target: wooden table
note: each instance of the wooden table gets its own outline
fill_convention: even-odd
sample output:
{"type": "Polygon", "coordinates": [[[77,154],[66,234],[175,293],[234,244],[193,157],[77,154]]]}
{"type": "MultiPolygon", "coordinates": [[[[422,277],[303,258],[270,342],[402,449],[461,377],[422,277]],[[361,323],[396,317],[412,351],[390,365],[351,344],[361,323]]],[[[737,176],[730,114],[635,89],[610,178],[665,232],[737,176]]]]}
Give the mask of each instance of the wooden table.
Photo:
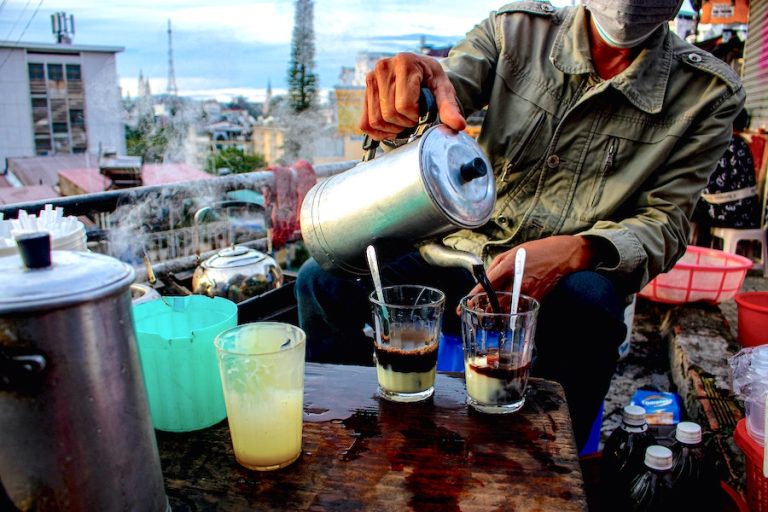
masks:
{"type": "Polygon", "coordinates": [[[327,510],[356,511],[360,510],[477,511],[495,510],[544,511],[587,510],[582,477],[562,387],[551,381],[531,379],[526,405],[520,412],[507,416],[490,416],[477,413],[466,405],[463,374],[438,374],[434,398],[420,404],[398,404],[377,398],[375,369],[368,367],[306,364],[303,440],[303,454],[295,463],[279,471],[262,473],[246,470],[235,462],[226,421],[209,429],[183,434],[157,433],[166,490],[174,511],[327,510]]]}

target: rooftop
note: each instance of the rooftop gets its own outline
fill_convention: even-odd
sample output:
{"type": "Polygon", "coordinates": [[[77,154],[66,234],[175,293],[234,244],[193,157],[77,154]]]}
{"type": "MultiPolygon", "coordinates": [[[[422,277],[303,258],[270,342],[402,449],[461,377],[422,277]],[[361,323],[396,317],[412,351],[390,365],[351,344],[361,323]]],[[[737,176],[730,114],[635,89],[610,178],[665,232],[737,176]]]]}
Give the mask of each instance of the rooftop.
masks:
{"type": "MultiPolygon", "coordinates": [[[[214,176],[185,164],[145,164],[142,168],[142,181],[145,186],[159,185],[182,182],[186,182],[210,179],[214,176]]],[[[87,168],[76,168],[60,170],[58,174],[61,180],[61,185],[64,189],[66,181],[67,188],[72,187],[75,194],[86,194],[105,191],[110,187],[110,180],[101,174],[98,167],[89,167],[87,168]]]]}
{"type": "Polygon", "coordinates": [[[0,41],[0,48],[7,48],[41,52],[48,53],[55,53],[68,54],[84,52],[99,53],[116,53],[124,51],[125,47],[119,46],[89,45],[75,44],[42,43],[27,42],[0,41]]]}

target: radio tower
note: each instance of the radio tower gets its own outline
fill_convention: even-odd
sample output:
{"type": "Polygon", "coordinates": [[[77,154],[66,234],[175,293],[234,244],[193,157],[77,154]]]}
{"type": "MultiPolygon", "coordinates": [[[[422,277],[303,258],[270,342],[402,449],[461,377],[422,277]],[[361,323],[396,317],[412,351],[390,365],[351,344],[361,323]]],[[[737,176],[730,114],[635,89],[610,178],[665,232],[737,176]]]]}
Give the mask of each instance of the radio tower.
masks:
{"type": "Polygon", "coordinates": [[[176,83],[174,68],[173,58],[172,43],[172,35],[171,22],[169,18],[168,23],[168,71],[167,90],[167,94],[171,96],[178,96],[178,89],[176,83]]]}

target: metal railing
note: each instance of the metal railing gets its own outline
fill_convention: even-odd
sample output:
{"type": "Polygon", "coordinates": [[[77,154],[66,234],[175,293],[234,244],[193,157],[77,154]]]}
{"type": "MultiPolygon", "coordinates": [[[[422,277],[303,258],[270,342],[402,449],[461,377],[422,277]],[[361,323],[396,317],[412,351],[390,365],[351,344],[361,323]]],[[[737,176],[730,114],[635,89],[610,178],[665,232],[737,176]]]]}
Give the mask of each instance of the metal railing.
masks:
{"type": "MultiPolygon", "coordinates": [[[[274,174],[269,171],[256,171],[247,173],[217,177],[207,180],[130,188],[80,195],[62,197],[37,201],[0,205],[0,212],[7,219],[17,218],[20,211],[25,211],[29,214],[36,214],[44,209],[47,204],[62,208],[65,215],[79,216],[83,215],[95,219],[101,214],[113,212],[119,205],[136,204],[155,196],[175,197],[184,196],[193,197],[201,192],[208,193],[224,193],[242,189],[259,190],[263,187],[271,187],[274,183],[274,174]]],[[[358,163],[356,160],[313,166],[318,178],[325,178],[346,171],[358,163]]]]}

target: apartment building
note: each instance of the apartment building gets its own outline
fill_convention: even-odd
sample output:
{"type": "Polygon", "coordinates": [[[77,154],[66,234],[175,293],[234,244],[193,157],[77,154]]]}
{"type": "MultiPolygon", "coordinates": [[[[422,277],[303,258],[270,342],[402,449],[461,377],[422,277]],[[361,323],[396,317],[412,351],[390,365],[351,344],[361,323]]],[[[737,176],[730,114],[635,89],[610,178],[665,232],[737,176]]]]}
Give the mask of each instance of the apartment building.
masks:
{"type": "Polygon", "coordinates": [[[26,43],[0,42],[0,172],[6,168],[6,158],[85,153],[97,153],[100,145],[116,149],[120,153],[125,153],[125,140],[123,123],[121,117],[121,97],[116,67],[116,54],[123,51],[123,47],[66,44],[26,43]]]}

